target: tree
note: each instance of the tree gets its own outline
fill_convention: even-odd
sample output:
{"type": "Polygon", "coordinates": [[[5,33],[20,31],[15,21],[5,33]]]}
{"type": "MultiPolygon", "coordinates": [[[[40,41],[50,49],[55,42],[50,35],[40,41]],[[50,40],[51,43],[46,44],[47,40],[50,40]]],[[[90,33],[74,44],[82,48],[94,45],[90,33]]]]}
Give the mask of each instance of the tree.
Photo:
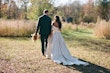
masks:
{"type": "Polygon", "coordinates": [[[11,1],[8,8],[8,14],[7,18],[10,19],[17,19],[18,17],[18,9],[14,1],[11,1]]]}
{"type": "Polygon", "coordinates": [[[77,24],[79,23],[82,10],[82,7],[79,1],[80,0],[76,0],[78,1],[75,1],[66,5],[65,5],[59,8],[61,9],[59,9],[63,15],[61,16],[64,18],[66,18],[64,19],[68,21],[69,18],[69,21],[73,22],[77,24]]]}
{"type": "Polygon", "coordinates": [[[2,17],[1,14],[2,16],[1,11],[1,7],[2,3],[1,5],[1,0],[0,1],[0,19],[2,17]]]}
{"type": "Polygon", "coordinates": [[[105,21],[109,21],[110,17],[110,0],[101,0],[103,1],[99,0],[98,2],[98,6],[97,11],[99,14],[99,15],[101,18],[107,20],[105,21]]]}
{"type": "Polygon", "coordinates": [[[50,0],[42,0],[44,1],[40,0],[31,0],[32,5],[31,6],[28,10],[27,15],[28,13],[28,18],[31,19],[39,19],[37,18],[43,14],[43,10],[46,9],[48,9],[51,17],[53,17],[53,16],[55,13],[55,9],[53,5],[48,1],[50,0]]]}
{"type": "Polygon", "coordinates": [[[75,24],[79,24],[81,20],[80,18],[81,18],[82,7],[79,1],[79,0],[75,1],[74,1],[72,9],[73,7],[75,8],[73,9],[72,10],[73,15],[73,19],[75,23],[75,24]]]}
{"type": "Polygon", "coordinates": [[[43,14],[43,10],[46,9],[48,9],[51,14],[51,18],[53,16],[51,12],[53,12],[54,8],[52,4],[48,2],[50,1],[46,0],[42,2],[42,0],[41,2],[40,0],[37,11],[37,16],[41,16],[43,14]]]}
{"type": "Polygon", "coordinates": [[[88,22],[88,23],[92,22],[96,22],[96,20],[95,20],[97,17],[94,4],[93,0],[90,0],[86,3],[88,4],[83,5],[83,14],[82,19],[83,17],[83,22],[88,22]]]}

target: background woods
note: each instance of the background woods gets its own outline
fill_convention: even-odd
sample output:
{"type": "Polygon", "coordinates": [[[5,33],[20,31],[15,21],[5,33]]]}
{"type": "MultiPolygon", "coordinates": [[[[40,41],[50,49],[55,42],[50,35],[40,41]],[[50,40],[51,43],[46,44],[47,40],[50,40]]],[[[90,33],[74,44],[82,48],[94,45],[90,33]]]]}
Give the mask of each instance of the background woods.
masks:
{"type": "MultiPolygon", "coordinates": [[[[110,36],[110,29],[109,31],[110,25],[110,0],[89,0],[85,3],[81,3],[81,1],[80,0],[76,0],[74,1],[70,0],[67,4],[62,4],[58,5],[56,4],[60,1],[52,0],[0,0],[0,17],[1,21],[0,25],[2,29],[0,29],[0,35],[5,36],[3,35],[7,36],[9,33],[9,32],[5,33],[3,33],[3,30],[6,31],[10,30],[10,35],[12,34],[15,36],[24,36],[24,35],[18,34],[18,33],[15,35],[13,34],[10,29],[14,28],[16,26],[22,26],[22,28],[26,28],[24,27],[28,24],[29,25],[31,24],[26,23],[26,20],[31,20],[32,22],[33,28],[31,29],[35,29],[34,25],[35,26],[36,25],[35,21],[37,20],[39,16],[43,14],[44,13],[42,13],[44,9],[48,9],[50,12],[49,16],[52,18],[55,16],[53,15],[58,15],[60,16],[62,21],[64,22],[71,23],[75,25],[77,30],[78,30],[79,25],[81,25],[87,27],[93,27],[92,29],[94,30],[94,34],[97,36],[105,38],[109,38],[110,36]],[[10,26],[9,24],[9,20],[7,21],[4,20],[7,19],[17,19],[15,22],[14,20],[10,26]],[[25,20],[25,21],[22,20],[26,19],[25,20]],[[12,26],[13,24],[13,27],[12,26]]],[[[25,34],[25,37],[27,35],[31,35],[29,34],[35,31],[33,30],[28,30],[32,32],[26,32],[28,31],[24,29],[25,33],[24,31],[22,34],[26,33],[25,34]]],[[[21,27],[20,27],[16,30],[20,32],[22,31],[20,31],[21,27]]],[[[15,32],[14,29],[13,31],[15,32]]]]}
{"type": "Polygon", "coordinates": [[[99,16],[99,17],[108,21],[110,18],[110,0],[88,0],[88,2],[84,4],[83,4],[78,0],[77,0],[73,2],[71,2],[71,0],[70,1],[70,2],[64,5],[55,6],[55,0],[42,0],[44,1],[40,0],[0,0],[0,18],[13,19],[37,19],[38,16],[42,15],[42,11],[45,9],[49,9],[51,14],[49,15],[52,17],[57,14],[61,16],[62,18],[68,22],[80,23],[81,21],[90,23],[91,22],[96,22],[97,17],[99,16]]]}

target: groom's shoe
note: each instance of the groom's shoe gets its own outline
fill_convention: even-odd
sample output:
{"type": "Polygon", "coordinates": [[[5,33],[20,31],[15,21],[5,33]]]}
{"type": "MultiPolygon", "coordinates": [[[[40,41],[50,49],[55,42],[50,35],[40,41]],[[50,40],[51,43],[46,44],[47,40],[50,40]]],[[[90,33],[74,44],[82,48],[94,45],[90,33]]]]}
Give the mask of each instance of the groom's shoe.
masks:
{"type": "Polygon", "coordinates": [[[43,56],[45,56],[45,53],[42,53],[43,56]]]}
{"type": "Polygon", "coordinates": [[[42,51],[43,56],[47,57],[46,56],[46,51],[44,51],[43,53],[42,51]]]}

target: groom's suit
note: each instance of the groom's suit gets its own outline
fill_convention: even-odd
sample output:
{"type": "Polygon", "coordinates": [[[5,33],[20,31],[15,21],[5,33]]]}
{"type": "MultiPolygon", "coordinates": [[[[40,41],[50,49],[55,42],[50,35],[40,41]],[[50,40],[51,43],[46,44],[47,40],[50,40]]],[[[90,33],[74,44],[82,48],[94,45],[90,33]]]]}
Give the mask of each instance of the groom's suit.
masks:
{"type": "Polygon", "coordinates": [[[39,17],[37,28],[36,31],[36,35],[39,29],[40,29],[39,33],[41,36],[42,49],[42,53],[44,56],[45,47],[46,49],[47,45],[48,41],[47,41],[49,34],[50,36],[51,30],[51,18],[46,15],[43,15],[39,17]]]}

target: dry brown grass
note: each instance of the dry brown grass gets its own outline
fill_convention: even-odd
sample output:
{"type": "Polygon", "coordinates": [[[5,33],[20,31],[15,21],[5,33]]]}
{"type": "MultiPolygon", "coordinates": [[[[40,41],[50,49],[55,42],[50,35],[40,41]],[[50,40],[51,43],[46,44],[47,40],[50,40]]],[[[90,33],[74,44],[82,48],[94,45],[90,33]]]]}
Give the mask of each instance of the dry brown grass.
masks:
{"type": "Polygon", "coordinates": [[[74,30],[77,30],[78,29],[78,25],[77,24],[67,23],[62,23],[63,28],[62,26],[63,29],[72,30],[70,29],[74,30]]]}
{"type": "Polygon", "coordinates": [[[110,38],[110,21],[108,22],[107,22],[104,20],[103,20],[99,22],[98,21],[94,30],[94,34],[99,37],[102,38],[110,38]]]}
{"type": "Polygon", "coordinates": [[[110,64],[109,60],[110,60],[109,56],[110,54],[108,53],[103,52],[94,50],[87,48],[86,49],[82,46],[77,44],[78,43],[74,40],[68,41],[67,46],[69,47],[69,51],[70,51],[72,55],[76,57],[84,60],[89,62],[90,64],[91,65],[86,67],[84,66],[74,66],[76,65],[70,66],[65,66],[59,65],[53,62],[49,59],[47,59],[43,56],[42,56],[40,44],[40,40],[37,40],[37,41],[33,43],[30,38],[6,38],[0,37],[0,73],[105,73],[110,72],[110,70],[108,71],[106,70],[110,69],[109,63],[110,64]],[[77,45],[79,46],[75,46],[75,42],[77,45]],[[73,44],[74,42],[74,46],[73,44]],[[70,46],[71,45],[73,46],[70,46]],[[106,69],[107,68],[109,69],[106,69]],[[100,72],[101,71],[103,72],[100,72]]]}
{"type": "Polygon", "coordinates": [[[40,41],[38,40],[34,43],[28,38],[0,38],[1,42],[0,40],[0,50],[1,48],[0,53],[0,73],[69,73],[67,72],[71,73],[75,72],[76,73],[80,73],[80,71],[70,69],[65,66],[59,65],[55,63],[48,59],[47,59],[43,56],[42,56],[41,52],[40,41]]]}
{"type": "MultiPolygon", "coordinates": [[[[8,20],[0,19],[0,36],[29,36],[33,33],[34,33],[36,26],[36,21],[28,20],[8,20]]],[[[109,30],[110,26],[110,20],[109,22],[103,21],[105,20],[101,20],[99,21],[98,19],[97,24],[93,23],[88,23],[90,24],[81,22],[81,24],[79,25],[74,24],[70,23],[62,23],[63,25],[63,29],[65,29],[70,30],[68,29],[77,30],[80,28],[85,28],[83,29],[88,28],[94,29],[95,26],[94,34],[99,37],[104,38],[110,38],[110,28],[109,30]]]]}
{"type": "Polygon", "coordinates": [[[0,36],[30,36],[30,34],[34,32],[36,27],[36,23],[37,22],[33,21],[28,20],[30,21],[26,20],[6,20],[0,19],[0,36]]]}
{"type": "Polygon", "coordinates": [[[84,66],[74,66],[76,65],[70,66],[65,66],[59,65],[53,62],[49,59],[46,59],[43,55],[42,57],[41,50],[41,46],[40,41],[39,39],[33,43],[31,39],[32,38],[27,38],[23,37],[19,38],[15,37],[14,38],[6,37],[0,37],[0,73],[108,73],[110,72],[109,68],[110,70],[110,52],[109,46],[110,48],[110,42],[109,40],[101,39],[96,39],[92,34],[93,31],[89,30],[91,29],[79,29],[79,31],[74,31],[72,28],[73,25],[68,25],[68,27],[65,23],[66,26],[63,27],[62,33],[64,38],[65,38],[68,48],[72,55],[85,61],[88,61],[90,64],[91,65],[86,67],[84,66]]]}

